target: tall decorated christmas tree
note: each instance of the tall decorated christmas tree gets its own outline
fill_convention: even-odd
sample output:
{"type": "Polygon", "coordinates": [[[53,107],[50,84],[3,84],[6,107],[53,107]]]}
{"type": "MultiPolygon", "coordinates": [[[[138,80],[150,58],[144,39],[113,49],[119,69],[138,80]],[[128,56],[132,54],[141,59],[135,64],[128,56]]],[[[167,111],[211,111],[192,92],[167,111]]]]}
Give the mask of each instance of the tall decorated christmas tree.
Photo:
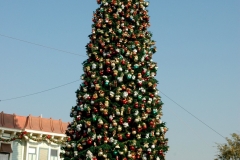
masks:
{"type": "Polygon", "coordinates": [[[161,121],[162,113],[162,103],[157,86],[157,81],[155,78],[158,66],[151,58],[156,51],[155,42],[151,39],[152,35],[147,29],[150,25],[148,12],[147,8],[150,3],[143,0],[96,0],[100,6],[94,13],[93,18],[92,33],[89,35],[90,41],[86,46],[88,58],[83,64],[84,73],[81,78],[82,82],[79,89],[76,92],[77,101],[76,105],[72,107],[70,115],[73,119],[66,132],[68,138],[65,145],[62,147],[63,151],[60,156],[66,160],[159,160],[164,160],[168,148],[165,134],[168,129],[165,127],[165,123],[161,121]]]}

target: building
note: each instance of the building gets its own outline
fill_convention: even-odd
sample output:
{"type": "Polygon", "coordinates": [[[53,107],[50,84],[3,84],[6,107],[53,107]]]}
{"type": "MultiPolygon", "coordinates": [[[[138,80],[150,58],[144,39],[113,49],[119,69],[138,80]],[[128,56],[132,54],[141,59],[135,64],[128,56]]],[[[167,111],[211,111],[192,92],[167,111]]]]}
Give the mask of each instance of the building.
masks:
{"type": "Polygon", "coordinates": [[[67,128],[68,123],[64,122],[60,120],[55,120],[51,118],[42,118],[41,116],[37,117],[29,115],[30,116],[23,116],[12,114],[7,114],[1,111],[0,116],[0,160],[60,160],[59,154],[60,154],[61,145],[64,143],[66,135],[65,136],[65,131],[67,128]]]}

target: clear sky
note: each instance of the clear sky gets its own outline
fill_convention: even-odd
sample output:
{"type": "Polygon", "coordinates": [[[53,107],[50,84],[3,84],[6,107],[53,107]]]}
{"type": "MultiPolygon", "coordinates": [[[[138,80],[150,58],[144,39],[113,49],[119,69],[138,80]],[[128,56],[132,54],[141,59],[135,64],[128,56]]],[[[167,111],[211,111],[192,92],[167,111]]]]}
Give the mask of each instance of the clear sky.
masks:
{"type": "MultiPolygon", "coordinates": [[[[159,71],[156,77],[159,81],[159,90],[225,137],[235,132],[240,134],[240,51],[240,0],[234,0],[160,0],[151,0],[149,10],[151,26],[149,30],[153,33],[153,38],[157,43],[158,50],[153,59],[158,62],[159,71]]],[[[3,100],[41,91],[77,80],[82,73],[82,63],[87,57],[73,55],[3,37],[4,35],[78,54],[86,56],[85,46],[88,42],[88,36],[91,32],[92,16],[93,11],[98,7],[95,0],[49,1],[12,1],[0,0],[0,99],[3,100]]],[[[226,140],[187,113],[161,93],[163,104],[163,121],[167,122],[170,150],[167,154],[167,160],[212,160],[217,153],[215,141],[221,143],[226,140]]],[[[75,92],[82,81],[78,81],[60,88],[28,97],[0,102],[0,111],[26,116],[30,114],[47,118],[61,119],[65,121],[71,121],[69,115],[71,107],[75,105],[75,92]]]]}

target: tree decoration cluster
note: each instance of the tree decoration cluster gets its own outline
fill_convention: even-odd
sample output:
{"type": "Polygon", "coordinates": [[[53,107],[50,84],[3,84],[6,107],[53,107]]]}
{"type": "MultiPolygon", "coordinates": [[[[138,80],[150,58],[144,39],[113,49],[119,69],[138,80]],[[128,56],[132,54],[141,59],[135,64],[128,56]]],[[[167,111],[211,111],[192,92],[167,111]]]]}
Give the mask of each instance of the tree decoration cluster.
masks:
{"type": "Polygon", "coordinates": [[[143,0],[96,0],[100,6],[94,13],[93,18],[92,33],[89,35],[90,41],[86,46],[88,58],[83,64],[84,73],[81,77],[82,83],[76,93],[77,101],[76,105],[72,107],[70,117],[73,117],[73,121],[69,125],[66,132],[68,137],[67,141],[62,148],[65,151],[61,153],[61,157],[67,160],[127,160],[144,159],[142,160],[154,159],[163,160],[168,149],[167,140],[164,136],[168,129],[161,120],[162,114],[162,103],[157,86],[156,73],[158,68],[157,63],[153,62],[152,57],[156,50],[155,42],[151,39],[152,33],[147,30],[150,25],[148,12],[147,8],[150,3],[143,0]]]}

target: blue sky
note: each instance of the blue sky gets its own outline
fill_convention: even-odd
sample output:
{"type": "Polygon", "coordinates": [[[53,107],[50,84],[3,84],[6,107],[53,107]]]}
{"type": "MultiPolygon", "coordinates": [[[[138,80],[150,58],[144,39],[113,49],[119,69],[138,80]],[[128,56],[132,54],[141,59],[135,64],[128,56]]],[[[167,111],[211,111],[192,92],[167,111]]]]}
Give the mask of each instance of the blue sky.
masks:
{"type": "MultiPolygon", "coordinates": [[[[185,0],[151,0],[149,10],[151,26],[149,30],[153,33],[153,38],[157,43],[158,50],[153,59],[158,62],[159,71],[156,77],[159,81],[158,89],[225,137],[235,132],[240,134],[240,108],[239,104],[240,92],[240,0],[234,0],[203,0],[199,1],[185,0]]],[[[8,1],[0,0],[0,34],[59,49],[83,55],[77,56],[22,42],[0,36],[0,100],[21,96],[59,86],[77,80],[82,73],[82,63],[86,58],[85,46],[88,42],[88,36],[91,32],[92,16],[93,11],[98,7],[95,0],[81,1],[28,1],[8,1]]],[[[167,160],[212,160],[217,153],[215,142],[221,143],[225,141],[223,138],[190,115],[161,93],[163,104],[163,121],[167,122],[169,131],[166,135],[169,139],[170,150],[167,154],[167,160]]],[[[19,115],[32,115],[37,116],[42,115],[47,118],[61,119],[65,121],[71,121],[69,115],[71,107],[75,105],[75,93],[81,81],[53,90],[24,98],[0,102],[0,111],[7,113],[15,113],[19,115]]]]}

